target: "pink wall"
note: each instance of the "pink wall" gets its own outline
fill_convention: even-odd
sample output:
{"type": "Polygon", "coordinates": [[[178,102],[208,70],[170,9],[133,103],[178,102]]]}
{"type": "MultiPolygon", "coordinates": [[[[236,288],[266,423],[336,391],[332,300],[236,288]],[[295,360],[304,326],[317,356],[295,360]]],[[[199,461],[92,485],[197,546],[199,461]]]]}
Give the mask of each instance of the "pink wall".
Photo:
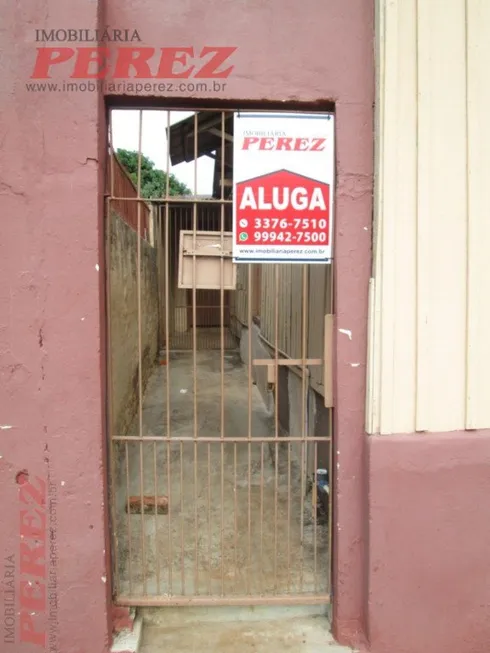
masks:
{"type": "MultiPolygon", "coordinates": [[[[1,430],[1,491],[6,500],[1,551],[16,556],[16,588],[20,582],[19,486],[14,482],[17,472],[27,469],[30,480],[47,478],[47,457],[59,500],[57,512],[58,553],[59,647],[64,653],[106,650],[107,630],[106,504],[104,483],[103,338],[100,307],[103,302],[103,256],[101,222],[102,120],[97,93],[28,93],[25,88],[35,59],[34,29],[97,27],[97,4],[39,0],[28,5],[16,3],[4,12],[1,48],[9,57],[2,60],[1,104],[5,107],[2,138],[2,189],[5,221],[0,247],[5,282],[2,286],[2,391],[5,398],[2,423],[13,428],[1,430]]],[[[335,101],[338,121],[337,271],[337,310],[339,327],[353,329],[354,340],[338,340],[337,378],[339,386],[337,423],[341,463],[335,507],[343,525],[336,532],[335,620],[338,636],[352,641],[363,628],[362,522],[361,518],[364,372],[349,365],[352,360],[364,362],[367,288],[370,254],[373,71],[372,56],[373,10],[362,0],[342,2],[306,0],[299,11],[296,1],[254,2],[227,1],[162,3],[155,0],[135,4],[129,1],[107,4],[103,26],[138,29],[145,44],[156,47],[179,45],[228,45],[236,47],[233,74],[216,100],[335,101]]],[[[28,625],[36,634],[45,628],[45,614],[36,614],[28,625]]],[[[71,73],[59,67],[52,77],[62,81],[71,73]]]]}
{"type": "MultiPolygon", "coordinates": [[[[343,642],[369,646],[374,653],[487,653],[490,639],[490,588],[487,577],[490,528],[488,516],[490,433],[365,438],[364,413],[368,285],[371,257],[373,90],[373,4],[362,0],[275,0],[143,1],[109,0],[102,25],[138,30],[145,46],[234,46],[233,71],[223,92],[202,91],[200,97],[232,101],[335,102],[337,117],[336,273],[336,413],[334,549],[334,633],[343,642]]],[[[35,0],[6,6],[2,14],[0,85],[0,159],[2,208],[0,310],[1,391],[0,446],[0,494],[3,499],[1,550],[5,570],[12,559],[18,608],[22,586],[24,606],[16,617],[17,634],[22,620],[25,636],[36,642],[47,629],[47,607],[36,603],[35,578],[49,571],[35,555],[35,543],[44,546],[41,530],[48,496],[39,493],[50,474],[56,493],[58,648],[63,653],[107,652],[109,589],[105,463],[104,311],[102,218],[104,123],[101,100],[97,93],[26,92],[35,57],[34,29],[44,28],[96,28],[99,20],[97,3],[35,0]]],[[[160,94],[161,102],[181,96],[181,106],[197,94],[169,91],[160,94]]],[[[40,647],[17,641],[11,650],[30,653],[40,647]]],[[[65,80],[70,71],[59,69],[54,75],[65,80]]]]}
{"type": "MultiPolygon", "coordinates": [[[[200,97],[277,101],[290,100],[300,101],[333,100],[357,109],[356,115],[362,106],[369,111],[364,117],[369,124],[373,97],[373,5],[362,0],[347,0],[341,3],[334,0],[304,0],[299,7],[296,0],[210,0],[204,3],[194,0],[163,3],[159,0],[145,0],[135,3],[130,0],[106,0],[106,24],[116,28],[137,29],[142,42],[133,42],[128,45],[159,48],[166,47],[192,46],[197,53],[205,46],[229,46],[238,48],[229,63],[235,65],[232,74],[226,79],[227,85],[224,93],[200,92],[200,97]]],[[[159,96],[186,97],[185,93],[170,91],[159,96]]]]}
{"type": "MultiPolygon", "coordinates": [[[[237,48],[232,60],[234,67],[224,92],[214,96],[218,104],[220,100],[274,101],[315,102],[335,101],[337,118],[336,291],[337,327],[353,331],[353,339],[340,335],[338,339],[336,368],[337,388],[336,430],[339,443],[335,450],[335,464],[339,471],[337,479],[334,579],[334,630],[340,641],[357,644],[362,641],[365,628],[365,578],[363,571],[366,497],[364,468],[364,406],[368,283],[370,267],[373,146],[372,142],[374,82],[373,59],[373,5],[365,0],[306,0],[299,5],[297,0],[262,1],[212,0],[205,3],[187,1],[162,5],[161,0],[107,0],[106,22],[113,27],[136,28],[143,42],[137,45],[153,47],[192,46],[199,52],[203,46],[233,46],[237,48]]],[[[180,105],[185,105],[185,94],[172,91],[166,97],[184,96],[180,105]]],[[[211,92],[202,92],[202,98],[213,97],[211,92]]]]}
{"type": "MultiPolygon", "coordinates": [[[[145,47],[234,46],[233,69],[223,92],[201,91],[200,97],[219,101],[335,102],[337,118],[336,293],[337,329],[349,330],[351,337],[337,330],[334,555],[334,633],[343,642],[361,645],[368,636],[373,653],[486,653],[490,639],[490,592],[486,576],[490,538],[488,512],[490,448],[488,434],[365,438],[364,413],[368,283],[371,258],[373,91],[373,4],[362,0],[273,0],[224,0],[165,2],[158,0],[109,0],[102,25],[138,30],[145,47]]],[[[108,649],[108,556],[104,466],[104,364],[102,208],[104,118],[98,93],[28,93],[25,88],[35,59],[35,28],[96,28],[98,4],[37,0],[4,7],[0,48],[8,55],[1,60],[0,192],[3,202],[0,256],[4,282],[0,284],[1,420],[0,443],[0,491],[3,501],[1,547],[3,558],[14,556],[17,595],[23,580],[36,580],[20,569],[22,500],[29,486],[16,483],[17,473],[26,469],[35,488],[47,479],[48,465],[57,494],[59,650],[65,653],[101,653],[108,649]]],[[[45,609],[23,614],[23,625],[33,638],[46,626],[45,609]]],[[[170,91],[158,93],[161,99],[181,97],[180,105],[196,98],[196,93],[170,91]]],[[[30,548],[27,526],[36,526],[30,514],[24,516],[24,531],[30,548]]],[[[54,75],[64,80],[71,71],[59,68],[54,75]]],[[[16,645],[15,651],[35,651],[37,647],[16,645]]]]}
{"type": "Polygon", "coordinates": [[[420,651],[431,653],[488,653],[490,638],[490,581],[489,562],[490,540],[490,443],[489,432],[458,433],[388,437],[373,437],[369,439],[370,469],[370,510],[369,602],[368,607],[371,650],[376,653],[416,653],[420,651]]]}
{"type": "MultiPolygon", "coordinates": [[[[97,26],[97,3],[35,0],[28,3],[3,3],[0,48],[3,54],[0,64],[0,194],[2,198],[0,252],[2,279],[0,286],[0,495],[3,501],[0,546],[2,568],[8,556],[15,562],[14,583],[17,605],[15,645],[2,642],[0,649],[17,653],[46,650],[38,646],[45,634],[49,643],[48,607],[36,583],[44,574],[49,581],[50,551],[42,521],[55,529],[57,549],[57,651],[65,653],[101,653],[107,651],[108,631],[107,608],[108,591],[106,506],[104,483],[103,397],[101,303],[103,297],[101,152],[98,130],[102,125],[98,94],[31,93],[25,89],[35,60],[35,29],[39,27],[80,24],[87,28],[97,26]],[[16,474],[25,469],[37,493],[27,494],[29,486],[16,483],[16,474]],[[49,501],[56,493],[57,507],[50,512],[57,525],[49,524],[49,501]],[[26,641],[18,640],[21,623],[26,641]],[[50,474],[52,487],[46,486],[50,474]]],[[[9,599],[3,583],[0,598],[9,599]]],[[[17,481],[24,482],[28,478],[22,473],[17,481]]]]}

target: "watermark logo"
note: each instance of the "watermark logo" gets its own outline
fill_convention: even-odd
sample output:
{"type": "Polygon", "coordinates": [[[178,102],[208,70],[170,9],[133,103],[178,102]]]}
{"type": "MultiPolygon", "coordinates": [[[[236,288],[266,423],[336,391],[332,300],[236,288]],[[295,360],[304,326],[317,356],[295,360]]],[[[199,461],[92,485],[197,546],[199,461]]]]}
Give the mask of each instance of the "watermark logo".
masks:
{"type": "Polygon", "coordinates": [[[15,480],[18,486],[19,512],[19,549],[5,555],[3,565],[3,645],[13,645],[12,651],[17,651],[26,646],[51,653],[59,653],[58,591],[57,580],[58,553],[57,548],[57,488],[52,476],[49,455],[47,448],[44,460],[47,470],[46,477],[37,476],[33,477],[25,470],[17,473],[15,480]]]}
{"type": "Polygon", "coordinates": [[[13,553],[4,557],[3,579],[2,582],[4,612],[3,613],[3,640],[4,644],[15,644],[16,624],[16,596],[15,579],[16,559],[13,553]]]}
{"type": "Polygon", "coordinates": [[[91,42],[95,43],[114,42],[131,42],[135,41],[142,42],[137,29],[109,29],[99,30],[64,28],[59,29],[49,29],[51,30],[39,29],[35,29],[35,42],[91,42]]]}
{"type": "Polygon", "coordinates": [[[210,91],[214,93],[224,91],[227,79],[232,75],[234,69],[233,56],[238,48],[231,46],[207,45],[201,48],[188,45],[177,47],[154,47],[142,45],[140,35],[137,30],[124,29],[86,30],[66,29],[36,30],[36,54],[31,77],[39,83],[27,83],[28,90],[68,91],[83,90],[102,90],[107,93],[130,92],[181,92],[210,91]],[[92,83],[90,88],[86,84],[80,88],[81,80],[92,83]],[[55,78],[63,82],[46,82],[55,78]],[[134,84],[133,88],[127,89],[128,82],[134,84]]]}
{"type": "Polygon", "coordinates": [[[192,46],[179,48],[131,47],[117,47],[115,54],[115,61],[111,62],[111,50],[105,46],[85,47],[38,47],[36,60],[31,79],[50,79],[53,68],[68,64],[71,79],[105,79],[109,76],[113,79],[217,79],[229,78],[234,66],[226,64],[237,48],[206,46],[196,53],[192,46]]]}

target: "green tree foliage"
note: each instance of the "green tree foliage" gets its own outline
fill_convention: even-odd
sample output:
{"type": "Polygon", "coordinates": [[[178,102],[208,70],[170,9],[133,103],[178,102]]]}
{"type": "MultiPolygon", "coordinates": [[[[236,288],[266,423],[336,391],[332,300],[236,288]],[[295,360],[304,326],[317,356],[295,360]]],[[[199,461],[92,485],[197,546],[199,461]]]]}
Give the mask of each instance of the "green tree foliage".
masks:
{"type": "MultiPolygon", "coordinates": [[[[155,168],[155,164],[147,157],[141,154],[141,196],[147,199],[157,199],[165,196],[166,190],[167,174],[163,171],[155,168]]],[[[121,149],[117,149],[117,155],[118,159],[127,171],[135,185],[137,184],[138,174],[138,152],[121,149]]],[[[179,195],[188,195],[192,192],[185,184],[181,182],[171,173],[169,175],[169,194],[174,196],[179,195]]]]}

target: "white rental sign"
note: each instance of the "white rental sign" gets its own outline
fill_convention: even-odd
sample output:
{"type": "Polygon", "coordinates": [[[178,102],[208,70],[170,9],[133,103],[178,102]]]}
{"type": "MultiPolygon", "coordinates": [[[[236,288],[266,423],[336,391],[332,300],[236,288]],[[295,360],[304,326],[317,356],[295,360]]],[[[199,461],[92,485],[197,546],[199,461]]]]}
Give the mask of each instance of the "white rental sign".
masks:
{"type": "Polygon", "coordinates": [[[233,200],[233,261],[238,262],[267,262],[332,263],[334,172],[334,116],[330,114],[268,113],[236,113],[234,117],[234,177],[233,200]]]}

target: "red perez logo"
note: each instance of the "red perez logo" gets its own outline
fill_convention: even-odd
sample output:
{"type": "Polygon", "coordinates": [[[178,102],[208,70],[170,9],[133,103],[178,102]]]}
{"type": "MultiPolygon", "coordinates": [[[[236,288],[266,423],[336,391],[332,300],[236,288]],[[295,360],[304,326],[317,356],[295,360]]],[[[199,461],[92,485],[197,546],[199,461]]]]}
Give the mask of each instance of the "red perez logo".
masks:
{"type": "Polygon", "coordinates": [[[31,79],[50,79],[54,69],[69,67],[71,79],[88,79],[103,80],[107,78],[118,79],[219,79],[228,78],[235,67],[230,64],[230,59],[237,47],[206,46],[197,51],[192,46],[180,47],[164,47],[160,48],[148,47],[118,46],[111,49],[105,46],[85,47],[64,47],[38,47],[36,60],[31,79]]]}
{"type": "Polygon", "coordinates": [[[310,138],[275,136],[277,137],[267,136],[262,137],[254,136],[247,136],[243,138],[242,150],[279,151],[303,151],[316,152],[325,150],[326,142],[326,138],[320,138],[308,137],[310,138]]]}

